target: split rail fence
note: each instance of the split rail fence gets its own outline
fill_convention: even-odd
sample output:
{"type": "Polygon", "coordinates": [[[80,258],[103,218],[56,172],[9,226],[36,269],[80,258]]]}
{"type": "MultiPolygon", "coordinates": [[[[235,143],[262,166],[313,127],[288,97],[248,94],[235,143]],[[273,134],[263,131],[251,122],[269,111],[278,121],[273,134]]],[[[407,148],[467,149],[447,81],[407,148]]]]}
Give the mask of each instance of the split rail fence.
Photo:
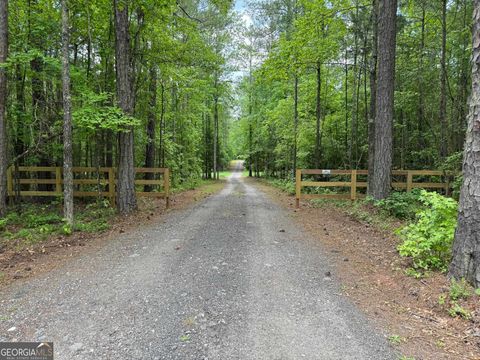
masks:
{"type": "MultiPolygon", "coordinates": [[[[7,172],[7,190],[8,196],[12,199],[17,196],[24,197],[54,197],[63,196],[63,167],[23,166],[16,167],[11,166],[7,172]]],[[[104,197],[109,198],[112,206],[115,204],[116,194],[116,168],[108,167],[73,167],[74,181],[74,197],[104,197]]],[[[152,179],[135,179],[135,186],[149,186],[155,191],[135,191],[138,196],[161,198],[165,199],[167,208],[169,206],[170,186],[170,174],[168,168],[135,168],[136,174],[151,174],[152,179]]]]}
{"type": "MultiPolygon", "coordinates": [[[[354,200],[365,195],[356,193],[358,188],[367,188],[366,180],[358,181],[358,176],[368,177],[368,170],[333,170],[311,169],[296,169],[296,207],[299,208],[301,199],[323,198],[324,199],[347,199],[354,200]],[[302,194],[302,187],[345,188],[350,188],[350,193],[310,194],[302,194]],[[302,180],[302,175],[330,176],[345,176],[350,177],[350,181],[322,181],[302,180]]],[[[393,178],[404,177],[406,181],[392,181],[392,187],[396,189],[404,189],[408,192],[415,188],[434,189],[443,189],[448,196],[451,187],[448,174],[443,171],[429,170],[394,170],[392,173],[393,178]],[[421,176],[422,178],[431,177],[440,177],[443,182],[414,182],[415,178],[421,176]]]]}

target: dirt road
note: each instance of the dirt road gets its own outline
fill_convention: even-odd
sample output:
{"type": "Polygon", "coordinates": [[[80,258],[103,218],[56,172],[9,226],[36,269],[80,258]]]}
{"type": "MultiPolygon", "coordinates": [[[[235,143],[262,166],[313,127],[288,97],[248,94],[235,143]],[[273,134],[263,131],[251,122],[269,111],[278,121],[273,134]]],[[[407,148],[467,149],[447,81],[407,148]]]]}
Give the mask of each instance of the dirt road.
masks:
{"type": "Polygon", "coordinates": [[[160,223],[128,233],[120,234],[100,251],[72,260],[68,265],[44,275],[4,289],[0,296],[0,340],[37,341],[54,341],[57,359],[270,359],[274,360],[315,359],[395,359],[397,355],[389,348],[385,337],[375,332],[360,312],[340,294],[340,285],[330,273],[329,259],[319,244],[301,231],[291,220],[287,211],[276,205],[252,185],[245,184],[238,173],[231,178],[224,190],[189,209],[170,213],[160,223]]]}

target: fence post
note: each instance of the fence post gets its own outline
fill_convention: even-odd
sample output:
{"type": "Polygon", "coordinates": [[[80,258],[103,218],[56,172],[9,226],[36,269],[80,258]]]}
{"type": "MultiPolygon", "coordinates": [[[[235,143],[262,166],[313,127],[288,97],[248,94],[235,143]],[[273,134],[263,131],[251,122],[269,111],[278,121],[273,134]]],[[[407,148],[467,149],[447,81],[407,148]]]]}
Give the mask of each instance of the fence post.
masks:
{"type": "Polygon", "coordinates": [[[445,196],[450,196],[450,179],[449,175],[445,170],[444,174],[445,186],[445,196]]]}
{"type": "Polygon", "coordinates": [[[409,169],[407,172],[407,178],[406,191],[409,192],[412,190],[413,184],[413,175],[411,171],[409,169]]]}
{"type": "Polygon", "coordinates": [[[13,166],[10,166],[7,170],[7,193],[9,200],[10,204],[12,202],[12,198],[14,194],[13,189],[13,166]]]}
{"type": "Polygon", "coordinates": [[[351,186],[350,184],[351,190],[351,200],[356,200],[357,182],[357,170],[351,170],[351,186]]]}
{"type": "Polygon", "coordinates": [[[165,194],[166,208],[168,209],[170,205],[170,200],[169,196],[170,188],[170,175],[169,168],[166,168],[163,175],[164,179],[164,190],[165,194]]]}
{"type": "Polygon", "coordinates": [[[296,195],[296,206],[297,210],[300,206],[301,190],[302,185],[301,187],[302,170],[300,169],[296,169],[296,174],[295,179],[296,179],[295,183],[296,195]]]}
{"type": "Polygon", "coordinates": [[[58,196],[62,195],[62,168],[60,167],[56,167],[55,170],[56,177],[55,178],[55,182],[56,188],[55,190],[58,196]]]}
{"type": "Polygon", "coordinates": [[[116,202],[115,193],[116,192],[115,185],[115,176],[114,169],[112,168],[108,168],[108,176],[109,192],[109,196],[112,208],[116,206],[116,202]]]}

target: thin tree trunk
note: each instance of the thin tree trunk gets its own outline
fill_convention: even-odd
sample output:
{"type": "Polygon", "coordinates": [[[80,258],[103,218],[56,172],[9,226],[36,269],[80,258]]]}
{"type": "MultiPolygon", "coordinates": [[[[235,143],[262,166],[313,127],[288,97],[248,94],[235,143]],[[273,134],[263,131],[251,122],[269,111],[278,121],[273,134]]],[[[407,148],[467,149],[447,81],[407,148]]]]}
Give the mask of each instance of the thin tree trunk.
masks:
{"type": "MultiPolygon", "coordinates": [[[[214,120],[213,128],[214,126],[213,143],[213,178],[216,179],[217,177],[217,171],[218,163],[217,165],[218,148],[217,150],[218,144],[218,98],[217,94],[215,94],[214,99],[214,112],[213,116],[214,120]]],[[[217,84],[215,84],[216,88],[217,84]]],[[[218,91],[217,89],[214,91],[218,91]]]]}
{"type": "Polygon", "coordinates": [[[253,138],[253,131],[251,121],[252,121],[250,117],[249,122],[249,156],[248,167],[249,177],[251,177],[253,176],[252,167],[252,162],[253,138]]]}
{"type": "Polygon", "coordinates": [[[295,73],[294,78],[294,136],[293,157],[293,170],[292,175],[294,178],[297,167],[297,148],[298,126],[298,77],[295,73]]]}
{"type": "MultiPolygon", "coordinates": [[[[153,63],[150,67],[150,82],[149,86],[150,98],[148,113],[147,134],[147,139],[145,161],[145,167],[149,168],[153,168],[155,165],[155,130],[157,119],[156,120],[157,96],[157,72],[156,67],[153,63]]],[[[154,180],[154,174],[148,172],[144,175],[146,180],[154,180]]],[[[149,192],[154,188],[150,185],[144,185],[144,191],[149,192]]]]}
{"type": "Polygon", "coordinates": [[[69,11],[67,3],[68,0],[61,0],[62,16],[62,66],[63,102],[64,119],[63,130],[63,141],[64,145],[63,158],[64,194],[64,217],[67,223],[72,227],[74,220],[73,187],[73,173],[72,168],[73,164],[72,141],[72,122],[71,105],[70,82],[69,46],[70,37],[69,28],[69,11]]]}
{"type": "Polygon", "coordinates": [[[161,90],[160,88],[161,100],[160,122],[159,133],[159,163],[160,167],[164,167],[165,166],[164,155],[165,151],[164,150],[164,142],[165,120],[165,87],[163,82],[162,80],[160,84],[161,90]]]}
{"type": "Polygon", "coordinates": [[[316,131],[315,152],[315,168],[320,169],[321,145],[321,63],[317,61],[316,74],[317,85],[316,90],[316,131]]]}
{"type": "MultiPolygon", "coordinates": [[[[425,12],[426,14],[425,5],[422,1],[421,33],[420,50],[419,58],[418,75],[418,91],[419,95],[418,102],[418,143],[418,148],[423,150],[426,146],[425,138],[424,134],[425,130],[425,107],[424,72],[424,63],[425,41],[425,12]]],[[[423,157],[420,161],[424,161],[423,157]]]]}
{"type": "Polygon", "coordinates": [[[350,169],[355,169],[358,158],[358,98],[359,82],[360,72],[358,68],[358,14],[359,10],[358,1],[356,1],[355,21],[353,22],[354,32],[353,61],[353,83],[352,100],[353,104],[352,108],[351,130],[349,154],[349,163],[350,169]]]}
{"type": "MultiPolygon", "coordinates": [[[[16,93],[16,109],[17,113],[16,130],[15,144],[14,149],[15,156],[22,154],[26,149],[25,142],[26,124],[26,120],[25,85],[25,73],[24,68],[21,64],[17,64],[15,69],[16,77],[15,83],[16,93]]],[[[19,163],[23,163],[23,158],[18,160],[19,163]]]]}
{"type": "MultiPolygon", "coordinates": [[[[132,79],[131,57],[129,26],[128,6],[126,0],[114,0],[116,44],[115,42],[116,60],[117,95],[119,106],[126,115],[133,115],[132,79]]],[[[122,214],[127,214],[135,210],[137,206],[135,190],[134,147],[134,143],[133,128],[119,133],[119,155],[118,172],[117,195],[117,203],[118,211],[122,214]]]]}
{"type": "Polygon", "coordinates": [[[450,275],[458,279],[464,278],[476,287],[480,287],[480,171],[480,0],[474,0],[473,23],[472,92],[469,106],[468,125],[465,144],[463,168],[463,183],[460,196],[458,220],[453,247],[453,257],[450,269],[450,275]]]}
{"type": "Polygon", "coordinates": [[[372,57],[370,67],[370,104],[368,124],[368,166],[367,191],[369,196],[373,196],[373,183],[375,167],[375,130],[376,96],[377,64],[377,54],[378,22],[378,0],[372,0],[372,25],[373,29],[372,46],[372,57]]]}
{"type": "Polygon", "coordinates": [[[373,183],[373,197],[378,200],[385,198],[390,194],[391,188],[391,174],[393,151],[393,123],[395,68],[396,24],[397,0],[380,0],[378,13],[379,21],[379,33],[383,36],[378,38],[378,72],[376,102],[375,135],[375,155],[374,157],[375,167],[373,183]]]}
{"type": "Polygon", "coordinates": [[[441,70],[440,93],[440,115],[441,135],[440,154],[441,158],[446,158],[448,150],[447,139],[447,105],[446,82],[447,78],[446,57],[446,48],[447,26],[446,20],[447,4],[447,0],[442,0],[442,37],[441,60],[441,70]]]}
{"type": "Polygon", "coordinates": [[[87,80],[90,76],[92,58],[92,42],[91,21],[89,5],[90,4],[87,4],[87,10],[86,8],[87,18],[87,32],[88,36],[87,47],[87,69],[86,74],[87,80]]]}
{"type": "MultiPolygon", "coordinates": [[[[462,54],[464,54],[460,59],[460,70],[458,74],[457,93],[456,99],[457,105],[457,111],[455,124],[452,124],[452,128],[454,136],[453,147],[453,152],[457,152],[463,149],[467,115],[468,99],[468,83],[469,63],[469,53],[467,50],[471,40],[465,35],[462,44],[462,54]]],[[[467,29],[469,21],[467,0],[463,0],[462,3],[463,8],[462,21],[462,29],[467,29]]],[[[460,0],[458,0],[459,4],[460,0]]]]}
{"type": "Polygon", "coordinates": [[[249,118],[249,154],[248,167],[249,177],[253,176],[252,162],[253,150],[253,137],[252,116],[253,106],[252,101],[253,103],[252,84],[253,80],[252,73],[252,57],[250,53],[249,55],[249,102],[248,106],[249,118]]]}
{"type": "MultiPolygon", "coordinates": [[[[6,69],[2,67],[0,70],[0,216],[4,216],[6,214],[7,206],[6,197],[7,199],[7,168],[8,164],[7,141],[6,112],[7,90],[7,78],[6,69]]],[[[8,54],[8,0],[2,0],[0,3],[0,63],[2,64],[6,62],[8,54]]]]}

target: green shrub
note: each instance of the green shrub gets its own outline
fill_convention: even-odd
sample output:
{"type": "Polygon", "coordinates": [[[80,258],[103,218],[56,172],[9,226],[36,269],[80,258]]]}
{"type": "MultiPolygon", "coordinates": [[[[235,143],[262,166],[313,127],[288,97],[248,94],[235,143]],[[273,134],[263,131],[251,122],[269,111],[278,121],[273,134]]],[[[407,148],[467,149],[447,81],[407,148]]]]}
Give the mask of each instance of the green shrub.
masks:
{"type": "Polygon", "coordinates": [[[268,182],[274,186],[290,194],[290,195],[294,195],[295,193],[295,184],[293,181],[286,179],[269,179],[268,182]]]}
{"type": "Polygon", "coordinates": [[[412,257],[414,268],[426,270],[438,270],[445,271],[451,256],[451,249],[456,225],[457,207],[456,201],[433,192],[429,192],[422,190],[420,196],[420,200],[426,207],[417,213],[415,222],[405,227],[399,231],[399,235],[403,239],[403,243],[398,247],[401,256],[412,257]]]}
{"type": "Polygon", "coordinates": [[[98,219],[93,221],[85,222],[78,222],[74,223],[74,230],[76,231],[91,232],[101,232],[109,229],[111,227],[105,219],[98,219]]]}
{"type": "Polygon", "coordinates": [[[410,192],[394,192],[386,199],[374,202],[374,205],[387,213],[388,215],[393,216],[399,219],[406,220],[406,219],[413,220],[418,212],[423,208],[422,203],[420,199],[421,193],[421,189],[415,189],[410,192]]]}
{"type": "Polygon", "coordinates": [[[471,287],[470,286],[465,280],[466,279],[462,279],[459,281],[454,280],[456,279],[452,279],[449,294],[451,300],[454,301],[461,299],[466,299],[472,295],[471,287]]]}
{"type": "Polygon", "coordinates": [[[7,218],[3,218],[1,219],[0,220],[0,231],[2,231],[6,230],[6,227],[8,223],[8,219],[7,218]]]}
{"type": "Polygon", "coordinates": [[[448,312],[451,317],[455,317],[459,316],[467,320],[471,319],[471,313],[456,302],[453,302],[451,307],[448,311],[448,312]]]}
{"type": "Polygon", "coordinates": [[[57,224],[62,222],[62,217],[59,215],[55,213],[38,214],[30,213],[32,214],[27,214],[25,217],[25,226],[29,228],[34,228],[52,224],[57,224]]]}

